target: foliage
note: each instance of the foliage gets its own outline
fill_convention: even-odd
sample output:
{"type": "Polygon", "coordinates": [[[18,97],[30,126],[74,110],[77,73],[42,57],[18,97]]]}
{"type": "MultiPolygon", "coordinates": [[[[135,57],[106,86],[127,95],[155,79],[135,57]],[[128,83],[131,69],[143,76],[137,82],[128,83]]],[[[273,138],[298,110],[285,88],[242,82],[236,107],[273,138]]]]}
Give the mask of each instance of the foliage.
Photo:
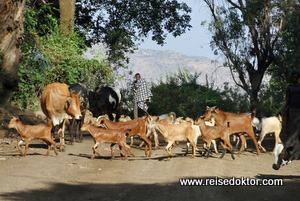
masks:
{"type": "Polygon", "coordinates": [[[210,29],[213,34],[213,39],[211,44],[216,53],[221,53],[225,55],[226,59],[226,64],[231,70],[235,83],[245,91],[249,95],[252,106],[256,107],[258,103],[258,95],[261,85],[262,80],[266,71],[272,64],[275,60],[275,48],[278,44],[286,11],[286,5],[288,5],[294,0],[282,1],[273,0],[261,1],[257,0],[245,1],[239,1],[225,0],[220,3],[219,1],[211,0],[204,0],[209,7],[213,19],[210,25],[210,29]]]}
{"type": "Polygon", "coordinates": [[[283,25],[282,35],[282,39],[276,48],[276,64],[272,65],[268,72],[271,75],[283,86],[285,87],[289,81],[290,76],[293,71],[297,71],[300,72],[300,62],[299,64],[300,50],[299,48],[300,44],[300,26],[299,28],[300,20],[300,1],[295,1],[289,8],[289,12],[287,12],[285,23],[283,25]]]}
{"type": "Polygon", "coordinates": [[[82,54],[85,49],[86,51],[83,38],[79,37],[76,33],[68,36],[62,36],[60,33],[57,19],[48,14],[52,5],[46,5],[36,9],[27,8],[25,28],[25,41],[22,45],[22,50],[25,54],[20,64],[18,74],[20,78],[19,87],[14,96],[14,101],[23,108],[34,107],[39,106],[38,100],[43,89],[46,85],[55,82],[59,82],[69,84],[80,82],[87,85],[92,88],[101,84],[113,82],[114,78],[108,65],[108,64],[101,60],[93,59],[91,60],[83,58],[82,54]],[[50,20],[45,21],[43,26],[36,24],[39,20],[37,19],[43,12],[47,13],[47,18],[50,20]]]}
{"type": "Polygon", "coordinates": [[[268,69],[267,72],[271,77],[268,87],[262,88],[261,97],[262,102],[260,107],[265,110],[266,115],[275,115],[280,114],[284,115],[284,109],[286,88],[290,80],[290,76],[292,72],[296,71],[300,72],[300,65],[299,61],[300,55],[300,29],[299,25],[300,21],[300,1],[289,1],[289,4],[287,4],[288,11],[286,12],[285,21],[283,24],[281,39],[276,47],[275,55],[276,59],[276,63],[272,64],[268,69]]]}
{"type": "Polygon", "coordinates": [[[109,50],[109,60],[113,63],[119,65],[121,61],[128,59],[125,55],[125,53],[132,52],[136,47],[135,43],[152,34],[152,40],[156,41],[158,44],[163,45],[168,33],[172,34],[175,37],[180,35],[191,28],[189,24],[191,19],[189,15],[191,9],[184,3],[178,3],[177,0],[154,0],[150,1],[146,0],[119,0],[115,1],[107,0],[94,1],[86,0],[78,0],[76,5],[75,14],[75,27],[81,31],[88,32],[87,39],[87,43],[104,43],[109,50]]]}
{"type": "MultiPolygon", "coordinates": [[[[211,88],[210,85],[200,85],[196,82],[200,75],[197,73],[191,74],[185,69],[178,69],[177,74],[168,74],[165,82],[161,81],[157,84],[152,83],[152,89],[151,89],[153,96],[149,106],[148,114],[154,115],[158,115],[171,112],[175,112],[178,117],[187,117],[196,118],[204,114],[207,106],[216,106],[225,111],[229,111],[238,113],[243,112],[249,112],[249,106],[247,97],[236,92],[236,89],[232,89],[227,86],[222,91],[211,88]]],[[[133,98],[130,86],[126,89],[129,90],[122,93],[123,102],[130,103],[125,105],[129,106],[129,110],[124,110],[123,113],[132,116],[133,98]]],[[[132,83],[132,81],[127,83],[132,83]]]]}

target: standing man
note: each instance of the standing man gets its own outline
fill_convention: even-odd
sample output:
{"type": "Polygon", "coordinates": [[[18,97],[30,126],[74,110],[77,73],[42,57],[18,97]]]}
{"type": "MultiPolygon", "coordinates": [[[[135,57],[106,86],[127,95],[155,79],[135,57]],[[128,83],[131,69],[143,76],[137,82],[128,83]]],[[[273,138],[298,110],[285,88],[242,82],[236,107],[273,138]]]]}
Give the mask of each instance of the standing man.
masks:
{"type": "Polygon", "coordinates": [[[144,111],[146,113],[147,113],[148,107],[147,103],[148,104],[152,96],[152,94],[150,90],[150,87],[144,79],[141,79],[141,77],[139,73],[138,72],[135,76],[135,80],[136,79],[133,84],[134,84],[134,117],[135,119],[138,118],[138,107],[144,111]]]}
{"type": "Polygon", "coordinates": [[[297,72],[293,72],[292,75],[291,79],[291,83],[292,84],[288,85],[286,92],[286,106],[287,124],[287,133],[290,134],[294,131],[297,121],[300,120],[300,92],[299,73],[297,72]]]}

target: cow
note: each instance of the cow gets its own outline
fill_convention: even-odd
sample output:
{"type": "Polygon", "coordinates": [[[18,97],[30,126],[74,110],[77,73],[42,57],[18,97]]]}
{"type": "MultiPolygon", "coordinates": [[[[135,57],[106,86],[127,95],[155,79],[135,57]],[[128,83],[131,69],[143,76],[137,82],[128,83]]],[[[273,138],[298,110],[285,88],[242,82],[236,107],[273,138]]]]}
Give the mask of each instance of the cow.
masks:
{"type": "Polygon", "coordinates": [[[300,160],[300,120],[298,120],[296,127],[296,128],[294,131],[287,139],[284,143],[285,144],[277,144],[274,149],[274,159],[273,169],[275,170],[279,170],[281,166],[282,167],[286,165],[292,161],[293,160],[300,160]]]}
{"type": "Polygon", "coordinates": [[[119,120],[122,108],[121,95],[119,89],[114,88],[110,87],[101,87],[103,88],[98,88],[97,87],[95,91],[90,91],[89,94],[89,108],[93,115],[93,117],[98,117],[102,115],[107,114],[108,115],[110,120],[114,121],[114,118],[112,114],[115,113],[116,115],[116,121],[118,121],[119,120]]]}
{"type": "Polygon", "coordinates": [[[76,124],[76,138],[80,140],[78,141],[81,142],[83,137],[80,129],[84,121],[85,116],[88,102],[88,92],[89,92],[88,88],[84,85],[80,83],[74,83],[76,84],[71,84],[69,87],[71,94],[75,94],[79,95],[80,101],[80,109],[82,114],[82,118],[81,120],[77,120],[74,118],[73,117],[72,122],[70,134],[70,143],[71,145],[74,141],[74,127],[76,124]]]}
{"type": "Polygon", "coordinates": [[[47,85],[41,97],[41,106],[42,110],[48,119],[48,125],[50,120],[53,126],[52,133],[54,133],[56,127],[59,127],[60,139],[60,151],[64,151],[64,139],[65,121],[68,116],[74,117],[79,120],[82,116],[80,109],[80,100],[78,95],[71,95],[67,85],[63,83],[54,83],[47,85]]]}

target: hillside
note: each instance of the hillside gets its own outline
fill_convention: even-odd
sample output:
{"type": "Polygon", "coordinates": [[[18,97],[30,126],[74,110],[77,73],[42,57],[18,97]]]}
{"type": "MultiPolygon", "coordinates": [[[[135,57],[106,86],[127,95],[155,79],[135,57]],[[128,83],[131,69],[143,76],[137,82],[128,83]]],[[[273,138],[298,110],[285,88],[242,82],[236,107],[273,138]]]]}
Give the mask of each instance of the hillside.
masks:
{"type": "Polygon", "coordinates": [[[206,57],[196,56],[188,56],[181,53],[168,50],[164,51],[157,50],[143,49],[138,50],[134,52],[136,53],[130,55],[129,69],[126,70],[126,74],[132,71],[132,75],[138,72],[148,81],[158,82],[161,77],[164,81],[167,74],[174,73],[180,68],[183,69],[187,69],[191,73],[197,72],[202,74],[199,79],[199,83],[204,84],[206,83],[206,76],[209,83],[213,82],[220,87],[225,82],[232,83],[230,73],[228,69],[223,67],[221,63],[217,62],[206,57]]]}

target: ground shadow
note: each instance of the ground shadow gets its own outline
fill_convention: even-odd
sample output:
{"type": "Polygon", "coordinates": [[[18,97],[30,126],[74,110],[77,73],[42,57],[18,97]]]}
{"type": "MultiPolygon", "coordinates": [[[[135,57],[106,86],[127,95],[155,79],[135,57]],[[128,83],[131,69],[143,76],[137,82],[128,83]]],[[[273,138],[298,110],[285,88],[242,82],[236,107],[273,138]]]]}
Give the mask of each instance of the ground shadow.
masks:
{"type": "MultiPolygon", "coordinates": [[[[72,200],[123,200],[127,201],[138,200],[188,200],[222,200],[229,201],[242,199],[246,201],[261,200],[279,200],[283,198],[287,200],[298,200],[299,195],[298,190],[300,186],[300,181],[294,181],[282,175],[289,181],[285,181],[283,186],[236,186],[209,185],[185,186],[180,185],[180,181],[171,183],[143,184],[131,183],[109,184],[101,184],[90,183],[76,184],[54,183],[48,183],[49,187],[46,189],[37,189],[29,191],[18,191],[10,193],[0,193],[0,199],[5,200],[22,200],[26,201],[39,200],[63,200],[67,201],[72,200]]],[[[204,177],[202,178],[194,178],[194,179],[203,181],[208,180],[214,180],[217,178],[209,177],[211,178],[204,177]]],[[[279,178],[282,176],[263,175],[258,177],[279,178]]]]}

